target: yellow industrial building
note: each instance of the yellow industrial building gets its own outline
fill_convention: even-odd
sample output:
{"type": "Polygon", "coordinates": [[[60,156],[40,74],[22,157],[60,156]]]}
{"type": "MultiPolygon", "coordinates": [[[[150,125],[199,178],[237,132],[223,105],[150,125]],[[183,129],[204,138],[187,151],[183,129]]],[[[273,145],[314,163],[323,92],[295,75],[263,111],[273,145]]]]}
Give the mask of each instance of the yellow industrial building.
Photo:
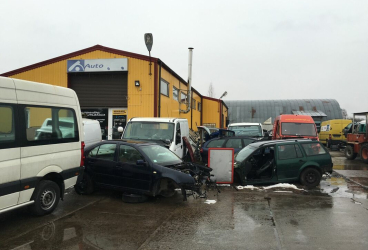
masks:
{"type": "Polygon", "coordinates": [[[191,110],[186,113],[179,111],[187,109],[188,101],[188,83],[177,74],[160,59],[106,47],[99,45],[91,47],[18,69],[0,75],[3,76],[71,88],[77,93],[82,111],[90,118],[100,120],[101,128],[105,130],[104,138],[110,138],[117,126],[125,126],[126,121],[133,117],[175,117],[188,119],[190,129],[197,130],[197,126],[203,125],[211,127],[224,128],[228,119],[228,108],[222,100],[204,96],[192,87],[191,110]]]}

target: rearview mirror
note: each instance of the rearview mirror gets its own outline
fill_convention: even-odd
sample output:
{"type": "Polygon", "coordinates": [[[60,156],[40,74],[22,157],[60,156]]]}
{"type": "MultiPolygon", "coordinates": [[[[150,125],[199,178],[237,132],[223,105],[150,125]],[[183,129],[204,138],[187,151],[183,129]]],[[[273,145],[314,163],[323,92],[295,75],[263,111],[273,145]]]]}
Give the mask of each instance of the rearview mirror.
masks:
{"type": "Polygon", "coordinates": [[[136,165],[145,166],[147,166],[147,163],[143,160],[137,160],[136,165]]]}

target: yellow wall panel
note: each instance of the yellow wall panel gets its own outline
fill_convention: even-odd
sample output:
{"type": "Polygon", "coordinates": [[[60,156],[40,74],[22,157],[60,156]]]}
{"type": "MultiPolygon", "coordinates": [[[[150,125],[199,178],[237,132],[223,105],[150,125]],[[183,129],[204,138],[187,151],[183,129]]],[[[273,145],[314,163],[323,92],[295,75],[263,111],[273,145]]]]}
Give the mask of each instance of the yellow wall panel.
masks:
{"type": "Polygon", "coordinates": [[[216,124],[215,127],[219,128],[220,126],[220,107],[218,102],[213,100],[203,98],[203,118],[202,123],[204,124],[208,123],[212,124],[216,124]]]}
{"type": "MultiPolygon", "coordinates": [[[[148,61],[119,55],[103,51],[98,50],[87,53],[74,57],[68,58],[68,60],[87,59],[97,59],[128,58],[128,107],[127,118],[138,117],[154,117],[154,79],[157,78],[157,89],[159,93],[160,80],[154,69],[155,63],[152,62],[151,69],[152,75],[149,75],[150,70],[148,61]],[[140,81],[140,87],[135,86],[136,80],[140,81]]],[[[220,126],[220,107],[217,101],[201,98],[197,93],[192,92],[192,98],[196,100],[196,107],[187,113],[179,112],[180,109],[184,110],[188,109],[185,103],[180,103],[180,92],[187,94],[188,86],[182,82],[166,69],[162,68],[160,77],[169,83],[169,96],[167,96],[157,93],[157,105],[160,105],[159,113],[161,117],[175,117],[188,119],[189,125],[193,130],[197,130],[197,126],[201,125],[201,115],[202,117],[202,123],[215,123],[217,128],[220,126]],[[173,86],[179,89],[179,101],[173,99],[173,86]],[[202,113],[198,109],[198,103],[202,104],[202,113]],[[162,99],[159,104],[159,97],[162,99]]],[[[9,77],[45,83],[64,87],[68,86],[67,59],[47,65],[11,76],[9,77]]],[[[223,106],[224,120],[227,116],[226,107],[223,106]]]]}
{"type": "Polygon", "coordinates": [[[128,58],[128,120],[132,117],[144,116],[153,117],[154,113],[154,63],[152,63],[151,68],[152,75],[149,75],[149,62],[144,60],[136,59],[98,50],[73,57],[31,70],[10,76],[10,77],[20,79],[44,83],[65,87],[68,87],[67,76],[67,60],[88,59],[101,59],[124,58],[128,58]],[[135,80],[140,80],[141,87],[135,87],[135,80]]]}

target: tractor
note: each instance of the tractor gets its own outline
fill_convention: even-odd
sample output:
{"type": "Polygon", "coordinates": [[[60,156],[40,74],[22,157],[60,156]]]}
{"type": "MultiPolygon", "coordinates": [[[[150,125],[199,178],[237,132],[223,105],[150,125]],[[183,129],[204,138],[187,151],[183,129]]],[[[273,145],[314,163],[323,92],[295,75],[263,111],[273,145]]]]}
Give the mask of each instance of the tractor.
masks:
{"type": "Polygon", "coordinates": [[[345,150],[345,155],[347,159],[352,160],[356,158],[358,154],[364,163],[368,163],[368,131],[367,127],[368,117],[368,112],[363,112],[359,113],[353,113],[353,122],[344,129],[344,132],[347,133],[347,144],[345,150]],[[356,116],[364,117],[365,120],[356,123],[356,116]]]}

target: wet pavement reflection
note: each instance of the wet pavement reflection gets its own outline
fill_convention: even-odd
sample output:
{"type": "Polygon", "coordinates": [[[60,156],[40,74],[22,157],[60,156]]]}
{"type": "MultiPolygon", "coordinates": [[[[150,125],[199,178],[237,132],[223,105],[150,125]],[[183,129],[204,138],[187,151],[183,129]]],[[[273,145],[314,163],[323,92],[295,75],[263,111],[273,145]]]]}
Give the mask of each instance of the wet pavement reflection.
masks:
{"type": "MultiPolygon", "coordinates": [[[[152,197],[145,203],[130,204],[122,202],[120,194],[112,192],[102,191],[90,196],[78,196],[72,193],[61,205],[59,212],[65,210],[65,214],[61,216],[50,215],[42,218],[45,223],[41,225],[36,223],[38,219],[21,212],[16,212],[0,218],[0,249],[160,249],[303,249],[368,249],[368,190],[337,173],[323,177],[320,186],[308,191],[296,182],[294,188],[259,186],[253,189],[237,190],[230,186],[220,186],[221,194],[211,190],[206,199],[189,197],[187,202],[183,202],[180,193],[171,198],[152,197]],[[71,211],[69,209],[79,203],[81,208],[71,211]]],[[[354,169],[339,169],[349,171],[363,170],[360,162],[353,162],[354,169]]],[[[362,178],[355,181],[365,183],[363,177],[356,176],[351,178],[362,178]]],[[[337,156],[337,162],[345,162],[337,156]]]]}

